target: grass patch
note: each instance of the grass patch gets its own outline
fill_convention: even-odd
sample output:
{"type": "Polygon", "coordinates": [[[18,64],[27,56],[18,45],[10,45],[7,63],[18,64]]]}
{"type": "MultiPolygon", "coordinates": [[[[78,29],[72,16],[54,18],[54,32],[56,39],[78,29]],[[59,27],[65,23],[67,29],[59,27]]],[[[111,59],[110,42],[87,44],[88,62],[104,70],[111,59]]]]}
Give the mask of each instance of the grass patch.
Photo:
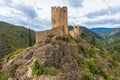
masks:
{"type": "Polygon", "coordinates": [[[42,44],[44,42],[42,40],[36,43],[37,44],[42,44]]]}
{"type": "Polygon", "coordinates": [[[82,73],[83,75],[82,80],[94,80],[94,75],[93,77],[92,73],[84,71],[82,73]]]}
{"type": "Polygon", "coordinates": [[[84,56],[88,58],[93,57],[94,57],[95,53],[94,49],[91,47],[92,48],[83,47],[83,46],[79,44],[78,47],[80,54],[82,52],[84,56]]]}
{"type": "Polygon", "coordinates": [[[10,78],[10,74],[8,73],[3,73],[5,74],[0,74],[0,80],[8,80],[10,78]]]}
{"type": "Polygon", "coordinates": [[[84,33],[82,33],[81,36],[82,38],[86,39],[87,37],[88,36],[84,33]]]}
{"type": "Polygon", "coordinates": [[[24,50],[25,49],[17,49],[16,51],[11,54],[10,59],[11,59],[15,58],[18,54],[24,50]]]}
{"type": "Polygon", "coordinates": [[[43,66],[44,65],[39,64],[38,60],[35,60],[33,68],[33,75],[42,75],[43,74],[45,70],[43,66]]]}
{"type": "Polygon", "coordinates": [[[90,61],[86,61],[86,63],[85,63],[88,68],[89,68],[91,73],[96,74],[100,73],[99,72],[99,70],[94,60],[88,60],[90,61]]]}
{"type": "Polygon", "coordinates": [[[55,68],[58,68],[58,66],[54,67],[56,66],[50,67],[45,68],[42,64],[41,65],[37,59],[36,59],[33,66],[32,73],[34,75],[43,75],[44,74],[54,76],[58,74],[58,70],[55,68]]]}
{"type": "Polygon", "coordinates": [[[56,69],[59,69],[60,65],[57,63],[55,63],[54,66],[56,69]]]}
{"type": "Polygon", "coordinates": [[[56,76],[58,74],[58,70],[54,67],[49,67],[47,68],[46,69],[45,74],[51,75],[52,76],[56,76]]]}
{"type": "Polygon", "coordinates": [[[69,42],[71,39],[70,35],[63,35],[63,36],[62,40],[66,42],[69,42]]]}
{"type": "Polygon", "coordinates": [[[84,59],[82,58],[78,55],[74,57],[74,58],[80,66],[80,64],[83,65],[84,63],[84,59]]]}
{"type": "Polygon", "coordinates": [[[56,35],[52,34],[48,34],[47,36],[48,38],[52,38],[56,35]]]}

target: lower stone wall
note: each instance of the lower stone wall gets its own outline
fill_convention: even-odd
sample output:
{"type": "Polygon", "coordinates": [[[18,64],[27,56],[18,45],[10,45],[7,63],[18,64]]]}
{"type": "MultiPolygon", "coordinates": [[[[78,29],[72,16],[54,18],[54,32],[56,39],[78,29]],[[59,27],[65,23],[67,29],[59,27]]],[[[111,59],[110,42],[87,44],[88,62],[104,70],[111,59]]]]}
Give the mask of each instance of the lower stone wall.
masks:
{"type": "Polygon", "coordinates": [[[48,35],[51,34],[58,36],[59,35],[63,35],[64,33],[64,27],[57,27],[50,30],[47,30],[43,32],[36,32],[36,42],[43,41],[48,38],[48,35]]]}
{"type": "Polygon", "coordinates": [[[82,31],[83,30],[79,29],[79,27],[73,27],[73,30],[69,31],[69,33],[72,37],[76,39],[81,35],[82,31]]]}

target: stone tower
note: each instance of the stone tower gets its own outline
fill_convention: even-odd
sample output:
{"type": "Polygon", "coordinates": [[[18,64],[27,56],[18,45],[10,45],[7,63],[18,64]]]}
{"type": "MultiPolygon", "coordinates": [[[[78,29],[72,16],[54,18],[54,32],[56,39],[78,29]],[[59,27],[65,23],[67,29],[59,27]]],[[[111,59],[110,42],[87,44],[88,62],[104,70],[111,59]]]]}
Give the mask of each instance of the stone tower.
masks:
{"type": "Polygon", "coordinates": [[[76,39],[79,38],[80,34],[81,36],[82,31],[79,26],[80,25],[74,25],[73,30],[69,31],[69,33],[72,37],[76,39]]]}
{"type": "Polygon", "coordinates": [[[52,23],[51,21],[52,27],[52,29],[58,27],[64,27],[63,33],[64,32],[63,34],[68,34],[68,19],[67,15],[68,17],[67,12],[67,7],[63,6],[65,7],[52,7],[51,10],[51,19],[52,23]]]}
{"type": "Polygon", "coordinates": [[[79,25],[74,25],[73,30],[74,33],[76,37],[80,35],[81,33],[80,28],[79,30],[79,25]]]}

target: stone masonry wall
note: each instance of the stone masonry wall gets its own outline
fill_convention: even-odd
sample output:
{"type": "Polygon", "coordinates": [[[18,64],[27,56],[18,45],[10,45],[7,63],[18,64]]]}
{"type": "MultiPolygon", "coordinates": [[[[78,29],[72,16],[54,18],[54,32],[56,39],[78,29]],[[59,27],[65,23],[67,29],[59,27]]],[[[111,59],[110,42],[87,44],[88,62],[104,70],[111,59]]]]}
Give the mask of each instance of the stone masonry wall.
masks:
{"type": "Polygon", "coordinates": [[[79,37],[82,32],[79,28],[78,24],[77,26],[76,24],[73,28],[73,30],[69,31],[69,34],[74,38],[78,38],[78,35],[79,37]]]}
{"type": "Polygon", "coordinates": [[[51,10],[51,19],[52,23],[51,21],[52,26],[52,30],[54,28],[63,26],[64,28],[64,34],[68,34],[68,19],[67,15],[68,17],[67,12],[67,7],[63,6],[65,7],[60,8],[62,7],[52,7],[51,10]]]}
{"type": "Polygon", "coordinates": [[[36,32],[36,42],[43,41],[47,38],[49,34],[60,35],[64,35],[62,34],[68,35],[68,17],[67,13],[68,15],[67,11],[67,7],[63,6],[65,7],[51,7],[51,19],[52,23],[51,21],[52,29],[53,30],[49,30],[42,32],[36,32]]]}
{"type": "Polygon", "coordinates": [[[43,32],[36,32],[36,42],[43,41],[48,38],[49,33],[50,34],[53,34],[57,36],[60,35],[62,36],[64,33],[63,29],[65,28],[63,27],[55,27],[57,28],[53,28],[52,30],[47,30],[43,32]]]}

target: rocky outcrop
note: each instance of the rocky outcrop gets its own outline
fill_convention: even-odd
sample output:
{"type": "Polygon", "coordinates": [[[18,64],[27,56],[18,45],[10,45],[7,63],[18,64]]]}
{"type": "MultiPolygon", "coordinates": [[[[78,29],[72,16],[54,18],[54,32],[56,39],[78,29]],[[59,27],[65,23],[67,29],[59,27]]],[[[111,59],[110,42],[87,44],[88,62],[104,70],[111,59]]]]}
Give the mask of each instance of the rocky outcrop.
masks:
{"type": "Polygon", "coordinates": [[[10,60],[4,65],[3,72],[8,72],[12,73],[12,78],[11,80],[17,79],[22,80],[33,80],[31,79],[38,80],[47,80],[45,79],[54,80],[63,80],[63,77],[66,80],[80,80],[81,78],[81,74],[79,70],[77,61],[74,58],[75,55],[78,54],[79,54],[79,49],[78,51],[77,44],[74,42],[72,42],[68,43],[61,40],[60,41],[55,38],[53,39],[47,39],[44,43],[40,44],[36,44],[35,46],[31,47],[30,47],[26,49],[22,52],[15,58],[11,60],[10,60]],[[56,69],[59,71],[59,74],[55,76],[42,75],[36,76],[32,74],[32,70],[33,64],[35,59],[38,59],[40,64],[41,64],[46,68],[55,66],[55,64],[59,65],[60,66],[56,69]]]}
{"type": "Polygon", "coordinates": [[[5,64],[4,65],[1,73],[6,73],[4,72],[11,73],[11,78],[8,80],[115,80],[113,79],[118,80],[120,79],[119,75],[120,65],[116,58],[118,57],[111,57],[111,53],[110,55],[106,50],[104,51],[103,49],[103,51],[96,47],[92,45],[85,39],[81,37],[77,41],[69,36],[54,36],[56,37],[46,39],[43,43],[40,43],[26,49],[17,55],[15,58],[11,59],[8,57],[5,64]],[[113,59],[113,58],[117,60],[113,60],[113,59]],[[115,71],[112,70],[114,69],[115,71]]]}

